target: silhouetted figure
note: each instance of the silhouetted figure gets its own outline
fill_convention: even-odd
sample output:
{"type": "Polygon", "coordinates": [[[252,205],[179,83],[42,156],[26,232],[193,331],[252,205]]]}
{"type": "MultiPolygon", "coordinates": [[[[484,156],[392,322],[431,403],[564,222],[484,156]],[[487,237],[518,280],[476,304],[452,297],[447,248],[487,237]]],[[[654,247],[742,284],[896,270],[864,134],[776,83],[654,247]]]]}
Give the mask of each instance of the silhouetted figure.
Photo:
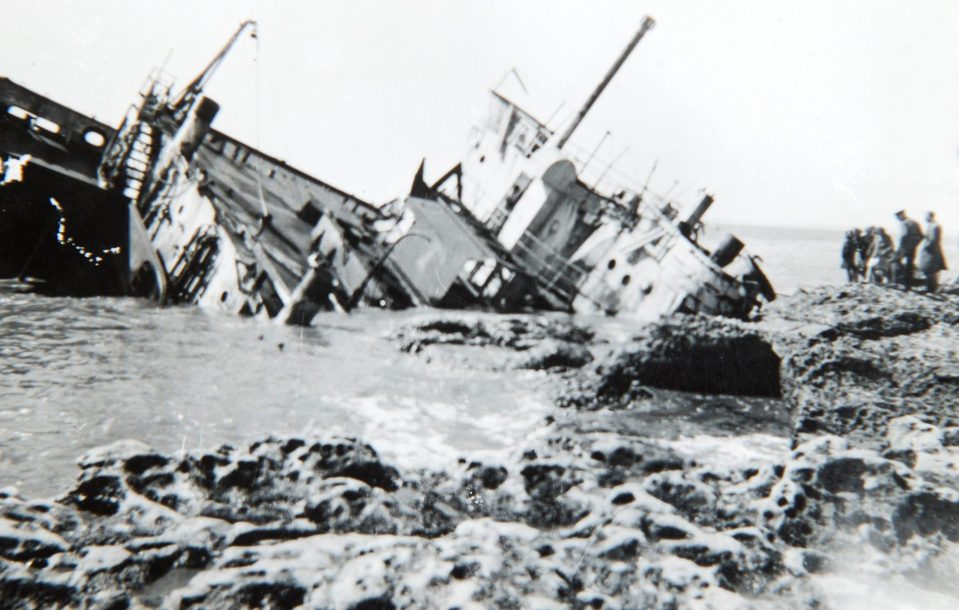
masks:
{"type": "Polygon", "coordinates": [[[915,260],[916,250],[923,237],[919,224],[915,221],[907,217],[904,210],[900,210],[895,215],[899,222],[899,236],[896,253],[896,260],[898,267],[897,282],[901,284],[908,290],[912,285],[914,280],[915,260]]]}
{"type": "Polygon", "coordinates": [[[891,283],[896,275],[896,258],[891,239],[884,229],[880,227],[871,227],[866,235],[871,235],[870,246],[868,253],[866,273],[868,281],[879,284],[891,283]]]}
{"type": "Polygon", "coordinates": [[[947,268],[941,245],[941,227],[935,220],[934,212],[928,212],[925,217],[926,223],[926,229],[925,236],[920,246],[919,253],[919,267],[925,277],[925,283],[927,290],[931,293],[938,289],[938,273],[947,268]]]}
{"type": "Polygon", "coordinates": [[[858,240],[854,231],[851,230],[846,232],[841,252],[841,266],[846,272],[848,282],[856,282],[860,279],[859,254],[859,245],[858,240]]]}
{"type": "Polygon", "coordinates": [[[868,258],[868,251],[870,244],[866,235],[858,227],[853,229],[856,238],[858,253],[858,262],[861,276],[865,277],[865,272],[866,262],[868,258]]]}

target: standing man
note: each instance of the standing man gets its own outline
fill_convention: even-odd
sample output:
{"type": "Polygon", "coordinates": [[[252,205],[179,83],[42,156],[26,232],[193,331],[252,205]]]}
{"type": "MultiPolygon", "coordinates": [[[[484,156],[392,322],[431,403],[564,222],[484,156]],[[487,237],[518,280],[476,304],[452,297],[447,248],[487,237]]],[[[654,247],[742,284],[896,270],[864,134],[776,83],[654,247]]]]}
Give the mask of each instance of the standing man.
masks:
{"type": "Polygon", "coordinates": [[[848,282],[857,282],[859,278],[859,267],[857,263],[859,242],[854,231],[851,230],[846,232],[841,251],[841,267],[846,270],[848,282]]]}
{"type": "Polygon", "coordinates": [[[854,228],[853,233],[856,246],[855,261],[857,273],[857,280],[861,281],[866,279],[866,269],[867,265],[869,244],[867,238],[859,228],[854,228]]]}
{"type": "Polygon", "coordinates": [[[938,287],[938,273],[947,268],[941,246],[941,227],[935,220],[934,212],[929,211],[926,215],[926,235],[921,244],[919,256],[919,268],[924,273],[927,290],[931,293],[936,291],[938,287]]]}
{"type": "Polygon", "coordinates": [[[899,281],[907,290],[912,286],[915,266],[915,256],[916,250],[923,237],[919,224],[915,221],[907,217],[904,210],[900,210],[895,215],[900,224],[899,240],[896,255],[899,271],[899,281]]]}

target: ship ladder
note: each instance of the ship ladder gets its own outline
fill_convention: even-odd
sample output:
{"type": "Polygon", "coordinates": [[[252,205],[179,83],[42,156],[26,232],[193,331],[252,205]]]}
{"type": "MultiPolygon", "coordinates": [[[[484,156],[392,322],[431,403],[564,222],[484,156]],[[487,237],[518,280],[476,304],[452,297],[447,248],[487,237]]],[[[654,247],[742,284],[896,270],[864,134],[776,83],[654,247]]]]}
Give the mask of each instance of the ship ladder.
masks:
{"type": "Polygon", "coordinates": [[[143,190],[143,186],[153,159],[153,129],[147,122],[139,121],[135,125],[131,142],[123,163],[123,173],[125,180],[125,186],[123,194],[132,201],[137,202],[143,190]]]}

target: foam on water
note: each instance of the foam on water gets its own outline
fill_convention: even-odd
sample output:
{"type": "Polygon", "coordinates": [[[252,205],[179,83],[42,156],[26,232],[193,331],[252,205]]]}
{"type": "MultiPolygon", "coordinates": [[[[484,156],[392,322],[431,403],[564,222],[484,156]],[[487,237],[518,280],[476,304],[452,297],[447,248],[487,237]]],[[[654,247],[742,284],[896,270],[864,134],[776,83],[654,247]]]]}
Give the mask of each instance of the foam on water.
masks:
{"type": "Polygon", "coordinates": [[[955,578],[959,571],[959,545],[944,543],[940,555],[934,559],[936,566],[934,573],[927,565],[906,566],[902,565],[890,565],[888,558],[871,546],[864,543],[837,550],[831,560],[832,569],[828,572],[811,576],[810,582],[834,607],[846,610],[951,610],[959,606],[959,585],[955,578]]]}
{"type": "Polygon", "coordinates": [[[790,449],[790,439],[784,436],[757,433],[734,436],[715,436],[703,434],[692,436],[683,436],[673,440],[661,440],[660,444],[669,448],[681,456],[693,460],[698,465],[717,471],[730,471],[744,468],[751,463],[769,464],[784,460],[788,456],[790,449]]]}
{"type": "Polygon", "coordinates": [[[365,439],[400,467],[440,466],[465,454],[503,455],[540,427],[549,405],[542,390],[548,378],[542,372],[494,370],[492,356],[489,368],[451,361],[439,363],[401,353],[385,336],[404,324],[436,315],[432,312],[367,312],[352,316],[322,315],[314,328],[292,328],[213,314],[191,307],[160,309],[144,301],[116,299],[48,299],[22,294],[1,294],[0,301],[0,487],[13,484],[29,495],[52,494],[69,488],[76,476],[74,460],[90,448],[126,438],[142,441],[163,452],[209,449],[223,443],[242,444],[267,435],[335,432],[365,439]]]}

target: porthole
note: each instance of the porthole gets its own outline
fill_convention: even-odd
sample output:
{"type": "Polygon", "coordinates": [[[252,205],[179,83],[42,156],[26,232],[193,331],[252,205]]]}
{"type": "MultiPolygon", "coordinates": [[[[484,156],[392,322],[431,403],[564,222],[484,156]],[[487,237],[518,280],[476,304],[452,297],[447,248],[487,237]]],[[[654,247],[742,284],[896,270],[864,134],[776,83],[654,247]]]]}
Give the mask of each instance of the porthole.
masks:
{"type": "Polygon", "coordinates": [[[7,113],[14,117],[19,119],[24,120],[30,117],[30,113],[20,107],[12,105],[7,108],[7,113]]]}
{"type": "Polygon", "coordinates": [[[630,282],[631,279],[629,275],[624,275],[621,281],[621,282],[623,286],[627,286],[630,282]]]}
{"type": "Polygon", "coordinates": [[[105,145],[106,141],[103,134],[95,130],[91,129],[86,131],[83,135],[84,141],[91,146],[99,148],[105,145]]]}
{"type": "Polygon", "coordinates": [[[41,117],[36,117],[34,123],[37,128],[56,134],[60,132],[60,125],[48,119],[41,117]]]}
{"type": "Polygon", "coordinates": [[[607,267],[610,271],[611,270],[615,269],[616,265],[616,261],[615,259],[611,259],[608,263],[607,267]]]}

